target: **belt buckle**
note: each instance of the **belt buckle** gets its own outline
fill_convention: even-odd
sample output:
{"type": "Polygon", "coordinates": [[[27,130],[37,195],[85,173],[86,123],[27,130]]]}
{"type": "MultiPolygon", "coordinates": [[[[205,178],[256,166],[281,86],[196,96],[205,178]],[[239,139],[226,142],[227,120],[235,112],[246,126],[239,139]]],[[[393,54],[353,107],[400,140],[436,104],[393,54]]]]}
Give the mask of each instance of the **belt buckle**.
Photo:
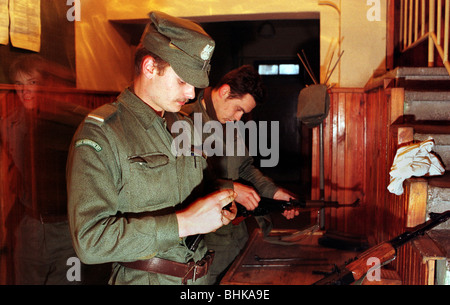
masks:
{"type": "Polygon", "coordinates": [[[193,268],[194,268],[193,273],[193,277],[192,279],[194,283],[196,280],[196,276],[198,264],[196,263],[193,268]]]}
{"type": "Polygon", "coordinates": [[[185,285],[186,284],[192,271],[193,273],[192,279],[194,283],[195,282],[197,278],[197,272],[199,267],[203,267],[207,269],[206,270],[205,273],[213,261],[215,252],[212,250],[208,250],[204,257],[200,260],[196,262],[192,261],[191,259],[188,263],[188,270],[184,276],[181,282],[185,285]]]}
{"type": "Polygon", "coordinates": [[[188,268],[189,268],[184,276],[182,280],[182,284],[185,285],[186,285],[189,278],[189,276],[193,269],[194,272],[193,277],[192,276],[194,282],[195,280],[197,268],[197,264],[192,260],[191,259],[188,263],[188,268]]]}

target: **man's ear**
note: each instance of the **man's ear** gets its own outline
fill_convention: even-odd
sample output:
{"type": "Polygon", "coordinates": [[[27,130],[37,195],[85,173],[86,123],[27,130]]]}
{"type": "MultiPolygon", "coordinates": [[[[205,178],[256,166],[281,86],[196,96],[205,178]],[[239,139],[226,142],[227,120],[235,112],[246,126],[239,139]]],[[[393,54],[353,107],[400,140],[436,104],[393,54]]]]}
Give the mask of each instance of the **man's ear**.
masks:
{"type": "Polygon", "coordinates": [[[231,89],[229,85],[227,84],[223,84],[219,89],[219,93],[221,98],[223,99],[227,99],[227,97],[228,97],[230,93],[230,89],[231,89]]]}
{"type": "Polygon", "coordinates": [[[142,61],[141,71],[144,76],[149,79],[152,79],[156,73],[157,71],[156,67],[155,66],[155,61],[153,57],[151,56],[146,56],[142,61]]]}

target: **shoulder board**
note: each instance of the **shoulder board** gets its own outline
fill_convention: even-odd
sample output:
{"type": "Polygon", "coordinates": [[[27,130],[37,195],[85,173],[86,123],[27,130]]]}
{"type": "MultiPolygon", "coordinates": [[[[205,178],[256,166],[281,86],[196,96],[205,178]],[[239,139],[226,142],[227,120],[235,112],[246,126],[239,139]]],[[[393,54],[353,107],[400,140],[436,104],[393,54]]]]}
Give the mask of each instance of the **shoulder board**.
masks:
{"type": "Polygon", "coordinates": [[[105,122],[115,114],[117,110],[116,106],[115,106],[111,104],[106,104],[98,108],[89,113],[86,119],[86,120],[97,124],[101,124],[105,122]]]}

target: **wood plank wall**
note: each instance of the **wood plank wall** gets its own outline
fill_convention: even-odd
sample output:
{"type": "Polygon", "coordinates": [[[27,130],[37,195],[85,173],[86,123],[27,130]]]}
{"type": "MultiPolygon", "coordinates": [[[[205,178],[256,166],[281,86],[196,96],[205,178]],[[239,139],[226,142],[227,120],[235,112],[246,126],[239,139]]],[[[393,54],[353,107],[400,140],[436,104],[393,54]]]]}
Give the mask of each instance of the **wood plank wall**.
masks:
{"type": "MultiPolygon", "coordinates": [[[[364,153],[366,145],[365,133],[366,111],[366,102],[363,89],[343,88],[330,90],[330,109],[328,117],[323,122],[324,164],[324,200],[337,201],[341,204],[351,204],[359,197],[361,208],[329,209],[325,210],[325,228],[337,230],[344,232],[364,233],[366,229],[364,223],[356,220],[365,214],[365,184],[366,162],[364,153]]],[[[316,126],[313,130],[312,157],[312,199],[320,199],[320,189],[319,130],[316,126]]]]}
{"type": "MultiPolygon", "coordinates": [[[[0,152],[0,244],[0,284],[14,284],[13,267],[13,233],[19,222],[23,211],[17,204],[16,199],[19,192],[18,179],[13,179],[16,171],[12,169],[11,164],[13,164],[9,151],[3,146],[6,142],[12,140],[3,138],[1,142],[2,148],[0,152]]],[[[46,106],[46,112],[56,116],[63,114],[57,112],[55,104],[51,104],[56,101],[65,105],[72,105],[93,109],[105,103],[111,102],[115,100],[118,94],[115,92],[95,92],[72,89],[58,88],[51,89],[41,88],[39,94],[48,97],[46,106]]],[[[20,102],[13,86],[7,85],[0,85],[0,114],[1,118],[0,125],[3,137],[12,136],[15,134],[7,118],[19,106],[20,102]]],[[[61,143],[70,143],[70,139],[59,140],[53,137],[59,135],[66,134],[67,128],[63,131],[59,130],[52,134],[52,139],[34,139],[35,146],[40,146],[39,141],[54,141],[54,144],[61,143]]],[[[43,193],[52,193],[47,189],[51,186],[44,187],[40,186],[33,189],[44,189],[43,193]]],[[[38,185],[37,179],[31,178],[31,184],[38,185]]],[[[53,190],[56,193],[65,194],[65,190],[53,190]]],[[[33,173],[33,169],[29,169],[28,173],[33,173]]],[[[53,176],[48,179],[58,179],[53,176]]],[[[32,130],[28,132],[34,134],[32,130]]],[[[31,157],[33,153],[29,152],[31,157]]],[[[60,176],[65,175],[62,172],[60,176]]]]}
{"type": "Polygon", "coordinates": [[[403,99],[404,91],[400,88],[387,89],[379,88],[374,90],[367,92],[367,98],[369,102],[367,117],[369,117],[367,125],[368,134],[368,138],[366,150],[368,157],[367,163],[373,170],[369,171],[366,177],[368,184],[368,214],[372,215],[373,221],[368,223],[373,227],[368,232],[372,234],[376,242],[381,242],[389,239],[401,233],[404,229],[404,203],[407,195],[399,196],[394,195],[387,191],[387,187],[390,182],[389,172],[398,146],[398,133],[392,132],[393,124],[403,119],[403,99]]]}
{"type": "MultiPolygon", "coordinates": [[[[324,200],[336,200],[343,204],[349,204],[357,198],[361,198],[361,208],[337,209],[327,209],[325,216],[325,228],[353,234],[364,234],[374,243],[384,242],[402,233],[408,228],[419,224],[422,216],[413,214],[421,211],[414,211],[417,207],[411,204],[411,195],[416,187],[422,187],[420,178],[404,181],[404,193],[399,196],[390,193],[387,188],[390,182],[389,172],[397,150],[402,145],[407,144],[412,135],[410,129],[402,128],[404,91],[402,88],[385,88],[381,86],[366,92],[360,89],[342,88],[330,90],[331,105],[329,115],[323,123],[325,184],[324,191],[324,200]]],[[[429,284],[433,277],[418,251],[409,244],[398,249],[397,258],[386,267],[396,270],[404,284],[429,284]]],[[[319,126],[313,129],[312,172],[312,184],[311,199],[320,199],[319,168],[319,126]]]]}
{"type": "MultiPolygon", "coordinates": [[[[386,189],[389,183],[389,172],[393,157],[393,150],[390,129],[391,124],[401,117],[402,108],[398,106],[398,102],[401,98],[402,90],[378,88],[368,92],[358,88],[337,88],[329,91],[330,97],[330,112],[323,124],[324,150],[324,175],[325,179],[324,200],[336,200],[343,204],[350,204],[359,197],[361,206],[357,208],[339,209],[327,209],[325,220],[325,228],[337,230],[348,233],[361,234],[374,237],[376,241],[383,241],[388,237],[386,233],[391,231],[394,224],[403,227],[402,223],[398,223],[398,212],[390,210],[398,208],[398,204],[388,202],[398,200],[398,198],[391,198],[386,189]]],[[[312,186],[311,199],[320,199],[319,170],[320,166],[319,157],[319,126],[313,129],[312,176],[312,186]]]]}

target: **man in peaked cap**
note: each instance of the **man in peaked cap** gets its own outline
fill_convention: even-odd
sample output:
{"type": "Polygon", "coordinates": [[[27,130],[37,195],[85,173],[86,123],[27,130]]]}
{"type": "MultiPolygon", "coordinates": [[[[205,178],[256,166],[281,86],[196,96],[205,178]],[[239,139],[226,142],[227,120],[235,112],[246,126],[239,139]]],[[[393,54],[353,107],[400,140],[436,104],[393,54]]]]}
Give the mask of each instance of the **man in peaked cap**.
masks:
{"type": "Polygon", "coordinates": [[[190,99],[195,98],[194,87],[206,87],[208,83],[209,62],[214,48],[214,42],[198,24],[159,12],[150,12],[150,22],[143,35],[140,48],[136,51],[135,64],[136,75],[132,85],[123,91],[114,103],[102,106],[88,115],[75,134],[71,145],[67,169],[68,199],[68,213],[74,247],[81,260],[88,264],[113,263],[110,284],[206,284],[208,271],[213,255],[202,242],[194,252],[186,247],[186,237],[211,232],[228,223],[235,217],[235,207],[230,211],[221,209],[234,200],[235,194],[229,189],[214,192],[203,197],[195,196],[201,187],[206,161],[202,155],[195,154],[176,156],[171,152],[172,136],[162,115],[169,112],[176,112],[190,99]]]}

